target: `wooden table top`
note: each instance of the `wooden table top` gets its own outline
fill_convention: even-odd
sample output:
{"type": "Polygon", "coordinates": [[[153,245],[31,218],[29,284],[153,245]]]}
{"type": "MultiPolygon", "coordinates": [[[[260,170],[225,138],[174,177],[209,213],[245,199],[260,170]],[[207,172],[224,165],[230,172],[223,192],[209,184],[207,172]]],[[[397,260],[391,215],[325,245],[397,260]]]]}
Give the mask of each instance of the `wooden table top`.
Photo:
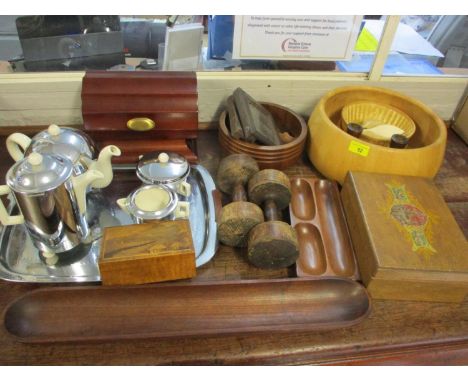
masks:
{"type": "MultiPolygon", "coordinates": [[[[137,365],[186,364],[225,365],[260,364],[264,365],[291,364],[468,364],[468,302],[461,304],[372,300],[373,307],[370,316],[359,324],[350,328],[317,332],[305,332],[261,334],[229,335],[195,338],[179,338],[113,341],[85,343],[37,344],[23,344],[10,337],[1,324],[0,329],[0,365],[137,365]]],[[[466,237],[468,237],[468,147],[456,134],[449,130],[446,157],[435,181],[466,237]]],[[[276,278],[288,276],[286,271],[259,271],[243,262],[241,254],[230,248],[221,246],[214,260],[200,269],[197,277],[202,280],[227,280],[261,278],[276,278]]],[[[220,160],[215,131],[207,131],[200,134],[198,145],[201,162],[213,175],[220,160]]],[[[0,310],[4,309],[8,302],[26,292],[44,286],[35,284],[18,284],[0,281],[0,310]]],[[[303,162],[286,170],[289,175],[308,175],[317,174],[304,156],[303,162]]],[[[5,174],[12,162],[3,148],[0,152],[0,174],[5,174]]],[[[0,137],[0,147],[5,148],[5,137],[0,137]]],[[[119,176],[110,187],[115,187],[119,176]]]]}

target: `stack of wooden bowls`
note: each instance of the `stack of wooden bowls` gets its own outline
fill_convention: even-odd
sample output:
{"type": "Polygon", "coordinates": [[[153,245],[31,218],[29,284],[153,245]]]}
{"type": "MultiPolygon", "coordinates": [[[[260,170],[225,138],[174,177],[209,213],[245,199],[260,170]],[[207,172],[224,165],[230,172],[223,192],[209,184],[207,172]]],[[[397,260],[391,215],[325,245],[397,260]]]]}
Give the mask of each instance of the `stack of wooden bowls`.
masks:
{"type": "Polygon", "coordinates": [[[292,137],[291,141],[281,145],[273,146],[259,145],[247,142],[231,137],[228,126],[229,123],[226,111],[222,112],[219,122],[219,133],[218,137],[220,145],[226,154],[243,153],[252,156],[258,163],[260,168],[265,168],[284,169],[296,163],[300,158],[305,148],[307,133],[307,125],[302,117],[288,108],[272,103],[261,103],[273,116],[281,133],[287,133],[292,137]]]}

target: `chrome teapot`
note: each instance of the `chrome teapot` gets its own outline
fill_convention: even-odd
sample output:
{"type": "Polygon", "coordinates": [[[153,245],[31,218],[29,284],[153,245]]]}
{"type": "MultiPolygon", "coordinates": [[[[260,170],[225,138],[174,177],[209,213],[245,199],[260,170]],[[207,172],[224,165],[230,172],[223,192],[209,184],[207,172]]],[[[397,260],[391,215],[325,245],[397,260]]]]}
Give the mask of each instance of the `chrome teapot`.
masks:
{"type": "Polygon", "coordinates": [[[36,134],[32,139],[21,133],[14,133],[7,137],[6,142],[7,149],[11,157],[16,161],[18,161],[33,152],[52,154],[59,154],[71,160],[74,165],[75,175],[79,175],[87,170],[89,162],[97,158],[98,151],[96,145],[88,135],[80,130],[68,127],[62,127],[52,124],[47,129],[36,134]]]}
{"type": "Polygon", "coordinates": [[[90,235],[90,230],[85,217],[86,209],[86,191],[88,186],[94,182],[107,183],[110,179],[105,179],[105,175],[96,169],[91,169],[79,175],[74,175],[73,163],[67,158],[54,154],[41,154],[34,152],[16,162],[8,171],[6,177],[6,185],[0,186],[0,195],[6,195],[12,192],[20,210],[20,214],[16,216],[10,216],[0,199],[0,220],[3,225],[9,225],[24,224],[34,244],[42,252],[60,253],[69,250],[86,241],[90,235]]]}
{"type": "Polygon", "coordinates": [[[52,124],[45,130],[35,135],[32,139],[21,133],[14,133],[7,137],[6,142],[7,149],[11,157],[17,162],[33,153],[58,155],[71,161],[73,165],[73,174],[77,176],[82,174],[89,170],[96,170],[103,173],[104,177],[96,180],[89,185],[93,188],[103,188],[109,185],[112,180],[113,176],[111,161],[112,156],[118,156],[122,153],[117,146],[111,145],[104,147],[99,154],[97,149],[94,143],[89,136],[80,130],[67,127],[62,127],[52,124]]]}

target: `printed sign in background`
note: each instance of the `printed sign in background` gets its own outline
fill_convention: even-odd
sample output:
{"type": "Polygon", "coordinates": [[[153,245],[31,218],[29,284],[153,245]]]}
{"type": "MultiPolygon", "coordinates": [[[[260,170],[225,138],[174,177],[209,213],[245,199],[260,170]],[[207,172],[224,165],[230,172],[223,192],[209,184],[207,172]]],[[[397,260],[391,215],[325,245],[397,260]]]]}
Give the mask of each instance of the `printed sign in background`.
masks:
{"type": "Polygon", "coordinates": [[[362,16],[300,16],[235,16],[233,47],[233,58],[238,59],[304,60],[350,60],[360,27],[362,16]]]}

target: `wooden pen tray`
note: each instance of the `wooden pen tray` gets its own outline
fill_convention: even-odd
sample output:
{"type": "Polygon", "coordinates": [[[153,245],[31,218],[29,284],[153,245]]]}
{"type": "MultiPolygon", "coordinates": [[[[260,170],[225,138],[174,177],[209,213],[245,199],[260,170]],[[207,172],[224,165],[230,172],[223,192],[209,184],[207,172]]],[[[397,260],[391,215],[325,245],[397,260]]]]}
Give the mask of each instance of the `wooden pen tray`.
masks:
{"type": "Polygon", "coordinates": [[[291,182],[291,195],[290,214],[291,224],[295,229],[299,240],[300,255],[296,265],[297,277],[310,277],[321,278],[325,276],[333,276],[349,278],[355,280],[360,279],[345,216],[336,182],[310,177],[292,177],[291,182]]]}

